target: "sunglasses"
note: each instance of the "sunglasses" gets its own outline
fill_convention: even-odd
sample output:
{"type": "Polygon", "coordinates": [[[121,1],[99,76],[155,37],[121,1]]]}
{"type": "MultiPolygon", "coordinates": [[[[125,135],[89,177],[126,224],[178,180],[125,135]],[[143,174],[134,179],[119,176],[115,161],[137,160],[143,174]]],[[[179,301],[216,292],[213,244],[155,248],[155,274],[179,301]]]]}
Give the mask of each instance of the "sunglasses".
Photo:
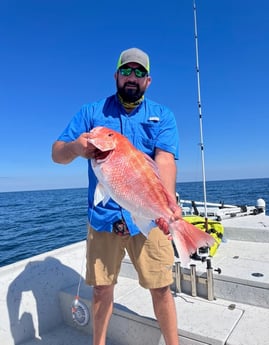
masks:
{"type": "Polygon", "coordinates": [[[130,76],[132,72],[133,70],[134,72],[136,77],[138,78],[142,78],[148,75],[148,72],[144,70],[142,70],[138,68],[124,67],[126,68],[119,68],[119,71],[122,76],[130,76]]]}

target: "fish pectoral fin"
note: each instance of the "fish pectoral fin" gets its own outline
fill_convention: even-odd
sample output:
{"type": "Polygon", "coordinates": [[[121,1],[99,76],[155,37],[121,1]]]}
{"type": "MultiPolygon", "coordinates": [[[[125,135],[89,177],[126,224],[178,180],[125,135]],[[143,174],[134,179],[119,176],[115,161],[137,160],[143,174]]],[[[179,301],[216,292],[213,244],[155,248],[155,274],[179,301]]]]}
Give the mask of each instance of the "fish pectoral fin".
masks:
{"type": "Polygon", "coordinates": [[[104,186],[102,184],[98,183],[95,190],[94,197],[94,206],[98,205],[102,200],[103,205],[105,206],[108,201],[110,198],[110,197],[106,192],[104,186]]]}
{"type": "Polygon", "coordinates": [[[142,233],[143,233],[145,237],[148,237],[149,232],[150,232],[153,227],[156,227],[156,225],[154,221],[149,221],[151,220],[141,217],[137,217],[132,216],[133,221],[137,226],[142,233]]]}

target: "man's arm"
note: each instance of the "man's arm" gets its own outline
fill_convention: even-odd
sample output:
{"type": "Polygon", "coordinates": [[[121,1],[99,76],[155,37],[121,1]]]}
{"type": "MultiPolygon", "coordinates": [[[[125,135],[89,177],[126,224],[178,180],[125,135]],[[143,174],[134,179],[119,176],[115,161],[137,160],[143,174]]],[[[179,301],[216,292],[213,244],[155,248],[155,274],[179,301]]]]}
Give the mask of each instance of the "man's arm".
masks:
{"type": "Polygon", "coordinates": [[[168,152],[161,150],[157,148],[155,153],[155,157],[154,159],[157,165],[162,182],[167,190],[171,195],[172,196],[174,196],[176,202],[176,170],[176,165],[174,157],[174,155],[168,152]]]}
{"type": "Polygon", "coordinates": [[[96,149],[93,145],[88,142],[89,133],[83,133],[75,140],[71,142],[57,141],[53,144],[52,149],[52,158],[54,162],[63,164],[67,164],[74,160],[78,156],[88,159],[90,159],[94,157],[96,149]]]}
{"type": "MultiPolygon", "coordinates": [[[[174,156],[170,153],[156,148],[155,157],[155,161],[158,167],[160,177],[164,185],[168,192],[169,192],[176,202],[176,166],[174,156]]],[[[155,219],[155,221],[158,226],[165,234],[169,234],[169,226],[167,222],[162,218],[155,219]]],[[[171,222],[178,219],[181,218],[182,212],[181,214],[181,210],[178,206],[177,208],[173,210],[174,214],[171,218],[171,222]]]]}

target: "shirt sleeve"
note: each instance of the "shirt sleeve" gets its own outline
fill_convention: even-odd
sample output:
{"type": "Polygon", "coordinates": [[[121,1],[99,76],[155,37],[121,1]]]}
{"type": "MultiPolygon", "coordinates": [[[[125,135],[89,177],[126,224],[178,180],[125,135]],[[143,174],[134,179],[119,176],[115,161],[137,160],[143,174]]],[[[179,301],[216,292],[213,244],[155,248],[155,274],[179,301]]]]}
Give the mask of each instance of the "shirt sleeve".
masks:
{"type": "Polygon", "coordinates": [[[168,108],[164,108],[161,119],[160,127],[160,131],[156,142],[156,147],[162,150],[169,152],[173,154],[176,160],[180,159],[179,158],[179,137],[177,125],[175,117],[172,111],[171,112],[168,108]]]}
{"type": "Polygon", "coordinates": [[[65,129],[62,133],[58,138],[57,140],[66,142],[70,142],[75,140],[83,133],[88,132],[91,128],[91,122],[92,115],[91,106],[89,105],[85,105],[81,107],[81,109],[75,115],[71,120],[65,129]]]}

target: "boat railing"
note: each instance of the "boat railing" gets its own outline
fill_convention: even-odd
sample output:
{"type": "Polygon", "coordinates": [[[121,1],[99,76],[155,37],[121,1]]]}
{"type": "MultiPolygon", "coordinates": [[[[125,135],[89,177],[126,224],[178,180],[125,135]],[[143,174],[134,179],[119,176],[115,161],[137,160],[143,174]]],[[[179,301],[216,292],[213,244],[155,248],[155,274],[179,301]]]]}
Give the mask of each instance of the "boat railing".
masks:
{"type": "MultiPolygon", "coordinates": [[[[207,203],[207,210],[206,214],[208,218],[214,219],[218,221],[234,217],[240,217],[250,215],[265,214],[265,201],[262,199],[257,199],[256,206],[240,205],[233,205],[221,203],[207,203]]],[[[195,215],[205,217],[205,209],[203,201],[183,200],[180,199],[178,202],[180,207],[181,207],[183,216],[191,215],[195,215]]]]}

